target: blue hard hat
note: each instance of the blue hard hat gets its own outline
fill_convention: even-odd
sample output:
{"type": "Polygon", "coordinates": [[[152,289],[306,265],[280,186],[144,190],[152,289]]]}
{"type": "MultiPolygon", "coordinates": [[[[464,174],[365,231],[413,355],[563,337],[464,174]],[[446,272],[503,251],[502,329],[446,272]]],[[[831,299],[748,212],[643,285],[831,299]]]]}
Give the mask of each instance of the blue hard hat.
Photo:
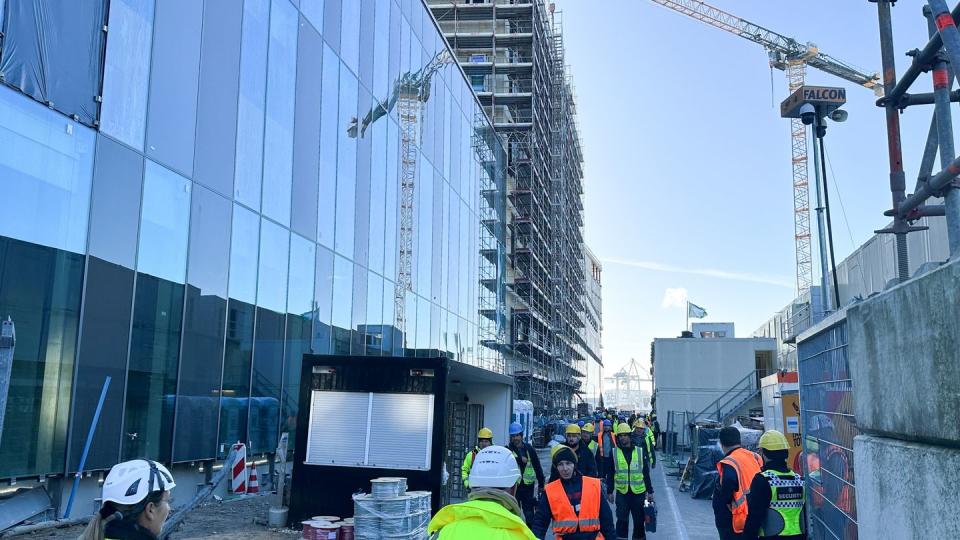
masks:
{"type": "Polygon", "coordinates": [[[521,424],[517,422],[514,422],[510,424],[509,429],[509,434],[511,435],[515,435],[520,434],[523,432],[523,428],[521,424]]]}
{"type": "Polygon", "coordinates": [[[582,428],[585,424],[586,423],[582,420],[581,420],[577,422],[578,426],[582,428]]]}
{"type": "Polygon", "coordinates": [[[612,422],[608,419],[607,419],[603,421],[604,428],[605,427],[612,427],[612,422]]]}

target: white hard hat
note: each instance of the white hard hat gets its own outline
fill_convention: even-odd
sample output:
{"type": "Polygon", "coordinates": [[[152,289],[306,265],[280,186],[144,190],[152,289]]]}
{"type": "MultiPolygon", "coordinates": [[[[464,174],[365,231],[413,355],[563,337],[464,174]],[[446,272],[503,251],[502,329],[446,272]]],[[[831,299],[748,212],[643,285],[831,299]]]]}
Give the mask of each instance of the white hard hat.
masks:
{"type": "Polygon", "coordinates": [[[515,485],[520,476],[520,471],[513,453],[508,449],[502,446],[490,446],[477,453],[474,459],[469,477],[470,488],[482,487],[509,488],[515,485]]]}
{"type": "Polygon", "coordinates": [[[150,460],[140,459],[116,464],[109,472],[104,483],[102,493],[102,499],[104,503],[109,502],[122,505],[133,505],[141,502],[151,493],[157,491],[170,491],[176,486],[173,477],[167,468],[161,464],[150,460]]]}

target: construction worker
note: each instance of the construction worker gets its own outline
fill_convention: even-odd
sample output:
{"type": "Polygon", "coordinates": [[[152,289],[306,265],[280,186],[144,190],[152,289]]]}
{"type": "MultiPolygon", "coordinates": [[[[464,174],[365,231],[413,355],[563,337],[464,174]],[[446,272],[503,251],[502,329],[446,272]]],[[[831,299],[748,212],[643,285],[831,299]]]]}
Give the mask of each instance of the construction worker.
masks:
{"type": "Polygon", "coordinates": [[[652,433],[646,426],[644,420],[639,419],[634,422],[633,426],[634,430],[631,434],[631,440],[634,446],[646,449],[647,458],[650,469],[655,468],[656,462],[652,433]]]}
{"type": "Polygon", "coordinates": [[[149,460],[139,459],[116,464],[109,472],[102,487],[102,507],[93,517],[79,538],[82,540],[157,540],[170,511],[171,490],[176,486],[172,475],[163,465],[149,460]]]}
{"type": "Polygon", "coordinates": [[[521,472],[521,482],[517,489],[516,498],[521,506],[525,521],[529,526],[532,522],[535,508],[535,493],[536,485],[539,485],[541,493],[545,487],[545,478],[538,455],[534,448],[523,440],[523,428],[520,423],[514,422],[509,426],[510,442],[510,449],[516,457],[518,467],[521,472]]]}
{"type": "Polygon", "coordinates": [[[654,443],[655,448],[663,449],[664,446],[661,435],[662,433],[660,424],[658,420],[655,412],[651,412],[651,418],[652,426],[654,437],[654,443]]]}
{"type": "MultiPolygon", "coordinates": [[[[578,458],[577,465],[578,472],[585,476],[599,478],[595,457],[586,445],[582,444],[581,431],[579,427],[575,424],[569,424],[565,430],[566,445],[576,453],[578,458]]],[[[556,481],[559,477],[559,473],[555,466],[551,466],[551,475],[549,481],[556,481]]]]}
{"type": "Polygon", "coordinates": [[[596,453],[598,446],[597,442],[593,438],[595,429],[593,423],[584,423],[581,429],[581,444],[585,444],[591,453],[596,457],[596,453]]]}
{"type": "Polygon", "coordinates": [[[547,485],[544,497],[541,497],[532,528],[534,535],[541,540],[545,538],[551,521],[555,538],[565,540],[591,540],[601,538],[613,540],[616,533],[612,512],[602,496],[602,485],[599,479],[582,475],[578,470],[578,454],[566,445],[556,445],[552,450],[552,467],[558,471],[558,478],[547,485]]]}
{"type": "Polygon", "coordinates": [[[760,456],[741,447],[741,438],[739,430],[731,426],[721,428],[719,435],[720,443],[724,456],[717,465],[719,477],[713,497],[713,507],[716,526],[721,540],[741,539],[748,515],[746,494],[749,490],[754,476],[761,471],[762,463],[760,456]]]}
{"type": "Polygon", "coordinates": [[[631,515],[633,520],[633,539],[645,539],[645,514],[644,505],[646,501],[653,502],[653,488],[649,471],[649,464],[644,446],[635,446],[632,441],[630,426],[623,422],[617,429],[618,446],[614,452],[613,464],[607,474],[606,485],[608,500],[616,504],[616,531],[618,539],[626,539],[629,531],[629,522],[631,515]]]}
{"type": "Polygon", "coordinates": [[[612,462],[613,451],[616,447],[616,437],[611,429],[613,429],[612,420],[603,420],[602,426],[602,430],[597,436],[597,440],[598,446],[596,451],[601,477],[606,477],[612,462]]]}
{"type": "Polygon", "coordinates": [[[472,487],[467,502],[447,505],[432,518],[428,525],[428,534],[440,540],[481,539],[490,540],[534,540],[535,538],[523,520],[520,506],[514,496],[521,475],[513,452],[503,446],[488,446],[477,453],[474,459],[474,465],[469,475],[469,483],[472,487]]]}
{"type": "Polygon", "coordinates": [[[472,450],[468,451],[463,460],[461,468],[461,478],[466,489],[470,490],[469,477],[472,465],[475,457],[481,450],[490,446],[493,444],[493,432],[488,428],[484,427],[478,431],[477,440],[477,444],[472,450]]]}
{"type": "Polygon", "coordinates": [[[761,538],[777,538],[783,540],[806,540],[803,514],[804,502],[804,486],[802,477],[790,470],[786,462],[788,456],[789,444],[784,434],[776,430],[767,430],[760,438],[759,443],[763,465],[761,471],[753,477],[747,497],[748,514],[742,537],[747,540],[757,540],[761,538]]]}

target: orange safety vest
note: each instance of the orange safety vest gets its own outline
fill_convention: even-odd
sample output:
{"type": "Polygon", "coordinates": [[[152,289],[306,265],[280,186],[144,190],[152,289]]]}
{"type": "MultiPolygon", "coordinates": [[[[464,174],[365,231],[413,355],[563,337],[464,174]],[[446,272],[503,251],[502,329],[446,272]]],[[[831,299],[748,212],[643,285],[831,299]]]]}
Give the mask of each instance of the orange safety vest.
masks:
{"type": "MultiPolygon", "coordinates": [[[[579,516],[575,511],[559,479],[547,484],[545,490],[552,516],[554,534],[557,540],[562,540],[564,534],[570,534],[578,532],[594,532],[600,530],[601,483],[599,479],[584,476],[582,479],[583,483],[579,516]]],[[[597,539],[603,540],[602,534],[598,534],[597,539]]]]}
{"type": "Polygon", "coordinates": [[[750,491],[750,485],[755,475],[761,471],[762,461],[759,455],[743,448],[737,448],[717,463],[717,468],[722,482],[722,465],[726,464],[730,466],[736,471],[739,485],[735,493],[733,502],[727,505],[731,512],[733,523],[733,529],[735,533],[743,533],[748,513],[747,500],[747,495],[750,491]]]}
{"type": "MultiPolygon", "coordinates": [[[[601,429],[597,437],[599,452],[601,456],[604,454],[604,447],[603,436],[605,432],[601,429]]],[[[617,449],[616,436],[611,430],[611,439],[613,447],[617,449]]]]}

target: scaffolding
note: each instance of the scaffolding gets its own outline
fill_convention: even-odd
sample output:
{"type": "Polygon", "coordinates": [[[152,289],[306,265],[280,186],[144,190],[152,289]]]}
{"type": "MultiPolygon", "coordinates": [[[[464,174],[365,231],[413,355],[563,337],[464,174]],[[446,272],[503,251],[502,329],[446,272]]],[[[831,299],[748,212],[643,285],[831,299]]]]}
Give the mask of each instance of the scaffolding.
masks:
{"type": "MultiPolygon", "coordinates": [[[[515,397],[532,401],[538,410],[571,407],[584,382],[587,359],[584,322],[586,312],[582,204],[582,155],[573,92],[564,58],[561,14],[541,0],[518,3],[508,0],[427,0],[429,6],[506,150],[505,246],[509,256],[501,283],[505,283],[509,334],[502,347],[507,361],[506,372],[515,378],[515,397]]],[[[482,280],[481,294],[491,291],[495,283],[482,280]]],[[[488,250],[481,259],[488,259],[496,254],[488,250]]],[[[495,278],[488,271],[482,279],[495,278]]]]}

